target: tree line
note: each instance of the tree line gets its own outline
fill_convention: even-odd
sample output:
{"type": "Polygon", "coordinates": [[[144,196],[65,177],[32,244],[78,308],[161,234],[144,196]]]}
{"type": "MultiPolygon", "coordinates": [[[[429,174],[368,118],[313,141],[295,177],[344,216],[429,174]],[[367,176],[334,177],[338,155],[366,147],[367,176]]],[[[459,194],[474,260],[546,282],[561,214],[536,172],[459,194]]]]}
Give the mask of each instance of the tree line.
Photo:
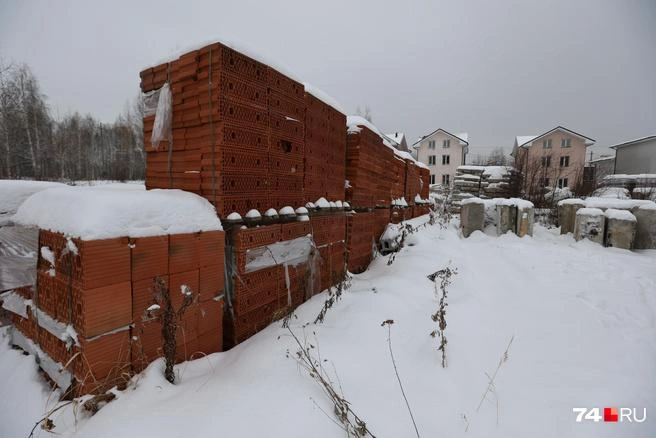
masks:
{"type": "Polygon", "coordinates": [[[140,98],[133,104],[127,106],[114,123],[103,123],[88,115],[83,116],[76,112],[58,119],[53,116],[48,106],[47,97],[41,92],[37,79],[26,64],[6,65],[0,63],[0,178],[7,179],[64,180],[127,180],[144,179],[145,172],[142,121],[143,110],[140,98]]]}

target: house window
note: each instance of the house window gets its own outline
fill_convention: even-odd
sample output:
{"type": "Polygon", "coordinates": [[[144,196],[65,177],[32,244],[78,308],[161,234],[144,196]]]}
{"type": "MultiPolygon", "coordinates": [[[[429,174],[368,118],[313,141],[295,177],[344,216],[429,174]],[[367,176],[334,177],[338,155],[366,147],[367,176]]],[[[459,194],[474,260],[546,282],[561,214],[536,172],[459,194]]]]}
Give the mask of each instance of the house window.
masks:
{"type": "Polygon", "coordinates": [[[568,186],[568,178],[560,178],[558,181],[558,187],[562,189],[563,188],[567,188],[568,186]]]}
{"type": "Polygon", "coordinates": [[[435,149],[435,142],[434,140],[430,140],[428,143],[428,148],[431,149],[435,149]]]}
{"type": "Polygon", "coordinates": [[[430,176],[430,184],[435,184],[435,176],[436,175],[432,174],[430,176]]]}
{"type": "Polygon", "coordinates": [[[550,139],[546,139],[548,140],[543,140],[543,147],[544,149],[548,149],[552,147],[552,140],[550,139]]]}
{"type": "Polygon", "coordinates": [[[569,156],[561,156],[560,159],[560,167],[569,167],[569,156]]]}
{"type": "Polygon", "coordinates": [[[549,187],[550,180],[548,180],[550,179],[545,177],[544,179],[543,177],[543,187],[549,187]]]}
{"type": "Polygon", "coordinates": [[[450,139],[446,139],[444,140],[443,141],[443,148],[450,148],[450,139]]]}
{"type": "Polygon", "coordinates": [[[428,164],[431,165],[435,165],[436,163],[436,156],[434,155],[430,155],[428,158],[428,164]]]}
{"type": "Polygon", "coordinates": [[[442,185],[447,186],[450,184],[450,175],[448,174],[444,174],[446,175],[442,175],[442,185]]]}
{"type": "Polygon", "coordinates": [[[564,138],[562,139],[561,140],[561,148],[567,148],[571,147],[571,145],[570,140],[572,140],[568,138],[564,138]]]}
{"type": "Polygon", "coordinates": [[[550,167],[551,163],[551,156],[544,156],[542,157],[541,158],[541,166],[544,167],[550,167]]]}
{"type": "Polygon", "coordinates": [[[450,155],[442,155],[442,165],[449,165],[450,163],[450,155]]]}

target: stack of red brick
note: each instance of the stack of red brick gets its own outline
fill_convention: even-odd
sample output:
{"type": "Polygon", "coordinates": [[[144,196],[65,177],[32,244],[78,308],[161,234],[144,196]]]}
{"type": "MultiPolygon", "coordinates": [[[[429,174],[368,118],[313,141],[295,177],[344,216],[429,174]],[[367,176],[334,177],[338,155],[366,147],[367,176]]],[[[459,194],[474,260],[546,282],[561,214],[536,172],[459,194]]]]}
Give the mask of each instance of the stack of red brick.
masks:
{"type": "Polygon", "coordinates": [[[186,54],[171,62],[141,71],[141,88],[143,92],[153,92],[169,81],[172,94],[172,145],[163,140],[156,150],[150,143],[155,115],[144,117],[147,158],[146,188],[178,188],[200,194],[214,204],[220,217],[224,218],[234,211],[242,215],[254,208],[263,211],[269,208],[299,207],[322,196],[332,200],[343,200],[345,135],[345,116],[306,92],[302,84],[278,71],[220,43],[216,43],[186,54]],[[306,138],[308,134],[311,148],[306,151],[306,138]],[[306,134],[306,121],[313,127],[306,134]]]}
{"type": "Polygon", "coordinates": [[[247,271],[247,263],[249,252],[265,246],[306,236],[312,232],[308,221],[268,225],[252,228],[234,228],[227,233],[233,256],[229,288],[230,292],[231,312],[226,313],[225,330],[225,346],[230,347],[243,341],[286,314],[305,300],[307,279],[307,263],[286,267],[278,264],[257,270],[247,271]],[[287,288],[286,275],[289,275],[289,289],[287,288]]]}
{"type": "MultiPolygon", "coordinates": [[[[347,218],[347,252],[348,268],[350,272],[356,273],[360,273],[367,269],[372,259],[374,245],[377,244],[380,235],[374,235],[374,232],[380,228],[375,210],[365,212],[365,211],[349,214],[347,218]]],[[[379,209],[388,213],[389,209],[379,209]]]]}
{"type": "Polygon", "coordinates": [[[346,147],[346,139],[345,134],[346,116],[306,91],[305,96],[305,104],[306,108],[305,119],[306,134],[305,139],[306,148],[305,153],[305,181],[304,186],[305,198],[312,203],[322,197],[331,200],[344,200],[344,182],[346,175],[345,159],[346,147]]]}
{"type": "Polygon", "coordinates": [[[75,379],[75,395],[101,391],[126,382],[126,376],[141,369],[160,354],[162,345],[161,326],[145,310],[154,302],[153,280],[159,277],[167,283],[174,307],[182,302],[181,286],[189,287],[194,296],[194,301],[184,314],[177,337],[179,361],[191,358],[197,352],[205,354],[222,350],[224,233],[220,231],[132,239],[124,238],[85,241],[65,238],[62,234],[41,230],[39,236],[39,254],[36,290],[20,289],[19,293],[33,302],[26,319],[16,314],[12,315],[16,327],[54,361],[65,367],[75,379]],[[77,334],[77,345],[65,342],[61,333],[53,334],[53,324],[60,327],[71,326],[77,334]],[[51,318],[55,323],[44,324],[44,318],[51,318]],[[39,311],[45,314],[39,322],[39,311]]]}
{"type": "Polygon", "coordinates": [[[346,199],[355,209],[366,208],[372,208],[378,206],[389,207],[392,199],[392,189],[396,178],[390,178],[389,169],[394,169],[394,153],[390,148],[384,145],[381,137],[363,125],[359,132],[353,131],[348,133],[347,140],[346,167],[346,178],[349,183],[346,192],[346,199]]]}
{"type": "Polygon", "coordinates": [[[346,215],[342,211],[331,213],[319,213],[311,215],[310,222],[314,241],[319,253],[319,257],[316,263],[316,267],[319,271],[319,279],[317,292],[328,288],[341,282],[344,278],[346,271],[346,215]]]}

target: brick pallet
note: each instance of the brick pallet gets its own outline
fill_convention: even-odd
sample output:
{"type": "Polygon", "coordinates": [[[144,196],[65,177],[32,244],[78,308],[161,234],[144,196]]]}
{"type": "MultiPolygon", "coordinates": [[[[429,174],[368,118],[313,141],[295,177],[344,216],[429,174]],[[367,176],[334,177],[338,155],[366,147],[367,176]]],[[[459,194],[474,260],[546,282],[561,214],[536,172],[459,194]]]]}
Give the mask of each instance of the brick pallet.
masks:
{"type": "Polygon", "coordinates": [[[290,240],[310,234],[309,222],[290,222],[292,223],[275,224],[250,228],[233,228],[228,233],[228,245],[232,255],[228,291],[231,312],[227,313],[224,325],[225,346],[233,346],[245,340],[275,320],[284,316],[293,308],[301,304],[305,299],[306,283],[305,264],[286,268],[280,264],[251,271],[246,270],[246,262],[249,251],[279,242],[290,240]],[[290,280],[289,291],[287,287],[285,269],[290,280]]]}
{"type": "Polygon", "coordinates": [[[178,188],[199,194],[214,204],[220,217],[224,218],[233,211],[243,215],[253,208],[263,211],[269,208],[298,207],[322,197],[334,200],[343,200],[345,135],[345,116],[317,99],[313,106],[325,121],[320,135],[315,125],[311,148],[307,149],[306,109],[308,97],[303,85],[282,73],[220,43],[215,43],[181,56],[175,60],[140,72],[142,92],[151,92],[159,89],[168,81],[172,95],[172,142],[162,141],[157,149],[149,143],[154,127],[154,114],[144,118],[147,159],[146,188],[178,188]]]}
{"type": "Polygon", "coordinates": [[[352,207],[359,208],[389,207],[394,196],[401,192],[400,175],[400,166],[396,164],[396,158],[393,149],[385,145],[382,138],[364,126],[360,126],[358,131],[349,132],[347,138],[347,155],[346,178],[349,182],[346,192],[346,199],[350,202],[352,207]]]}
{"type": "Polygon", "coordinates": [[[37,263],[37,281],[35,290],[22,289],[16,292],[33,303],[27,306],[26,317],[14,314],[12,319],[16,328],[54,362],[65,365],[75,381],[74,394],[103,391],[116,384],[125,383],[125,376],[140,371],[161,353],[161,326],[146,310],[154,301],[154,278],[160,278],[168,285],[174,308],[178,308],[182,301],[181,288],[188,287],[194,295],[194,302],[186,311],[180,324],[177,337],[179,361],[187,360],[200,353],[206,354],[222,350],[222,327],[224,275],[224,233],[220,231],[138,238],[119,238],[86,241],[66,238],[61,234],[40,229],[39,240],[40,253],[37,263]],[[77,342],[65,342],[63,333],[53,333],[53,327],[64,327],[71,326],[77,334],[77,342]],[[48,318],[55,322],[44,324],[48,318]]]}
{"type": "Polygon", "coordinates": [[[306,91],[305,96],[306,111],[305,116],[306,135],[305,139],[306,145],[305,158],[306,166],[305,185],[306,197],[309,201],[313,202],[322,197],[331,200],[344,200],[344,182],[346,174],[345,160],[346,146],[345,128],[346,124],[346,116],[306,91]]]}
{"type": "Polygon", "coordinates": [[[373,248],[379,237],[374,235],[374,230],[377,222],[375,213],[373,212],[362,212],[349,214],[347,217],[347,231],[346,238],[347,262],[348,270],[354,273],[360,273],[366,270],[372,259],[373,248]]]}

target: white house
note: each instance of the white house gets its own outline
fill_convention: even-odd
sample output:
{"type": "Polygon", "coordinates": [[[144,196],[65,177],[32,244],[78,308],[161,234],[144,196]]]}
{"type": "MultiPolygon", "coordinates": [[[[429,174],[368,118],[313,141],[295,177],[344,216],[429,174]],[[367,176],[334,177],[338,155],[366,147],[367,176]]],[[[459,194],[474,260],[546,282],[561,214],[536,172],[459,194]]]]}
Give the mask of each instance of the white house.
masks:
{"type": "Polygon", "coordinates": [[[448,186],[452,184],[458,166],[465,164],[465,159],[468,152],[468,133],[452,134],[445,130],[440,128],[427,135],[422,137],[413,146],[417,153],[417,160],[427,165],[430,170],[430,183],[448,186]]]}
{"type": "Polygon", "coordinates": [[[408,148],[405,134],[401,132],[394,132],[396,133],[386,134],[384,135],[389,138],[392,142],[395,148],[402,151],[409,152],[408,148]]]}

